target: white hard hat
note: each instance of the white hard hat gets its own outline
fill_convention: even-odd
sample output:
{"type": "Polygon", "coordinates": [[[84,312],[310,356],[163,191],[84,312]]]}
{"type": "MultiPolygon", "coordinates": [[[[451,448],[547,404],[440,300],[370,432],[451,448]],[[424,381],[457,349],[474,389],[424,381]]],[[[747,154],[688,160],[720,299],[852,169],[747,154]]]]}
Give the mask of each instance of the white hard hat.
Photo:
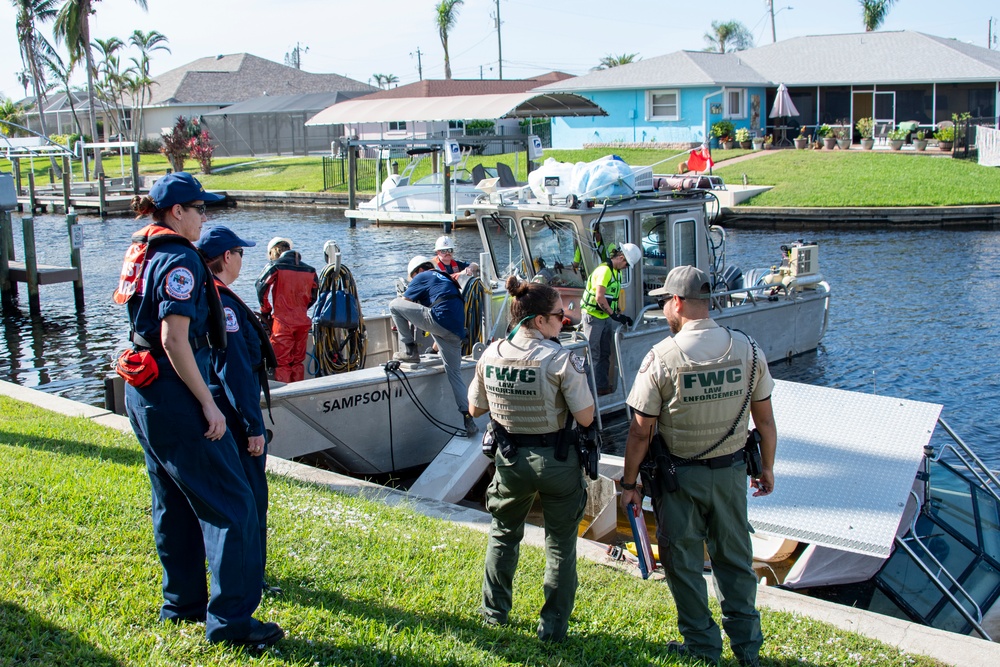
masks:
{"type": "Polygon", "coordinates": [[[642,258],[642,252],[639,247],[631,243],[623,243],[620,247],[620,251],[624,256],[629,266],[633,266],[642,258]]]}
{"type": "Polygon", "coordinates": [[[290,250],[293,246],[291,240],[286,238],[280,237],[273,237],[269,242],[267,246],[268,252],[280,243],[284,243],[288,245],[290,250]]]}
{"type": "Polygon", "coordinates": [[[451,237],[446,235],[445,235],[438,238],[435,244],[435,252],[446,249],[454,249],[455,245],[451,237]]]}
{"type": "Polygon", "coordinates": [[[416,269],[420,266],[426,263],[430,263],[431,261],[428,257],[419,255],[412,258],[409,263],[407,269],[407,276],[411,277],[416,269]]]}

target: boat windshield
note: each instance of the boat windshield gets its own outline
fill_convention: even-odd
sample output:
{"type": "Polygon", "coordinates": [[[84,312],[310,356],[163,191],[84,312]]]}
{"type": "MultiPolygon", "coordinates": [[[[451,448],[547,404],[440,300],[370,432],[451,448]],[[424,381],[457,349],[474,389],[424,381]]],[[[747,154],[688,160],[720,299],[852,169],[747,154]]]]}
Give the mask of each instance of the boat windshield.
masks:
{"type": "Polygon", "coordinates": [[[533,279],[557,287],[583,288],[587,277],[575,257],[578,241],[576,230],[572,222],[544,217],[540,219],[526,219],[522,221],[525,238],[535,270],[533,279]]]}
{"type": "Polygon", "coordinates": [[[502,279],[513,274],[524,278],[528,275],[516,229],[516,223],[512,218],[504,217],[495,214],[482,219],[481,224],[484,231],[497,276],[502,279]]]}

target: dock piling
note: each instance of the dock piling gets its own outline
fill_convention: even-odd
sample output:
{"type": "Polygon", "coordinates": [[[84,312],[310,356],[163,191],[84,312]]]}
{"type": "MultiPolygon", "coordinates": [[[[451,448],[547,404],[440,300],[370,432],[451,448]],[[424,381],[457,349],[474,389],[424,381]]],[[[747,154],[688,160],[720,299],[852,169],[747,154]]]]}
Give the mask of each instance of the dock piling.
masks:
{"type": "Polygon", "coordinates": [[[33,216],[24,216],[22,222],[25,260],[26,282],[28,287],[29,309],[32,316],[41,316],[38,273],[38,267],[34,236],[33,216]]]}
{"type": "Polygon", "coordinates": [[[37,205],[33,170],[28,172],[28,183],[29,215],[33,215],[37,205]]]}
{"type": "Polygon", "coordinates": [[[70,165],[68,157],[64,156],[63,161],[62,187],[63,191],[63,201],[64,211],[69,212],[70,210],[70,201],[71,185],[70,180],[71,176],[70,169],[70,165]]]}
{"type": "MultiPolygon", "coordinates": [[[[357,170],[357,155],[355,147],[349,143],[347,144],[348,152],[348,207],[351,211],[356,209],[357,170]]],[[[356,228],[356,218],[352,217],[348,219],[350,228],[356,228]]]]}
{"type": "Polygon", "coordinates": [[[70,258],[72,268],[76,270],[78,276],[73,280],[75,305],[77,313],[81,313],[85,310],[83,276],[81,256],[81,249],[83,245],[83,227],[77,223],[77,214],[69,207],[66,218],[68,234],[70,241],[70,258]]]}
{"type": "Polygon", "coordinates": [[[10,278],[9,264],[14,258],[14,252],[10,213],[4,209],[0,213],[0,299],[4,310],[13,306],[15,292],[12,288],[12,282],[10,278]]]}
{"type": "Polygon", "coordinates": [[[100,172],[98,175],[98,186],[99,208],[99,215],[104,219],[107,215],[107,203],[106,199],[107,193],[106,182],[104,173],[100,172]]]}

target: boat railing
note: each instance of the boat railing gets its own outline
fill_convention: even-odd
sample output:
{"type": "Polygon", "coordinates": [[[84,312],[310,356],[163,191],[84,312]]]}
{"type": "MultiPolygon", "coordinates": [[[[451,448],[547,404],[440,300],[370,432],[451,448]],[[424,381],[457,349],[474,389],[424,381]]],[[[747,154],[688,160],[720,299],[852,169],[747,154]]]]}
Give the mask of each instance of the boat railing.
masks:
{"type": "MultiPolygon", "coordinates": [[[[925,560],[918,555],[915,549],[908,544],[908,540],[897,535],[894,542],[909,555],[913,563],[917,565],[929,578],[937,589],[942,593],[970,625],[986,640],[993,641],[988,633],[983,629],[982,624],[983,613],[979,605],[975,600],[954,577],[923,542],[918,533],[916,523],[921,513],[914,512],[910,522],[909,531],[912,542],[919,546],[926,558],[933,562],[937,569],[936,574],[925,560]],[[959,592],[969,603],[975,611],[975,618],[969,611],[958,599],[940,577],[941,573],[945,576],[953,588],[959,592]]],[[[916,500],[918,507],[921,501],[915,492],[911,491],[910,495],[916,500]]]]}
{"type": "Polygon", "coordinates": [[[963,465],[978,481],[982,490],[992,496],[1000,504],[1000,481],[997,477],[944,420],[939,417],[938,422],[955,443],[945,445],[930,459],[935,462],[940,460],[945,451],[951,451],[963,465]]]}

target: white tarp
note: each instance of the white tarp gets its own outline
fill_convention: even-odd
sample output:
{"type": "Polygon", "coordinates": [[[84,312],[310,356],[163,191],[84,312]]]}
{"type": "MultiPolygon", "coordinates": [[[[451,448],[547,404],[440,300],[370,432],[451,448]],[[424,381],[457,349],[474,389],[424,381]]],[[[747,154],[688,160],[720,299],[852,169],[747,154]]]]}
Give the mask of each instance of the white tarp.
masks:
{"type": "Polygon", "coordinates": [[[578,95],[566,93],[556,93],[544,94],[525,92],[526,93],[404,98],[364,99],[351,100],[331,105],[304,123],[308,126],[378,122],[423,122],[457,120],[567,116],[607,116],[606,112],[591,101],[578,95]]]}
{"type": "Polygon", "coordinates": [[[1000,130],[995,129],[983,126],[979,126],[976,130],[978,159],[978,163],[982,166],[989,166],[993,167],[1000,166],[1000,130]]]}

